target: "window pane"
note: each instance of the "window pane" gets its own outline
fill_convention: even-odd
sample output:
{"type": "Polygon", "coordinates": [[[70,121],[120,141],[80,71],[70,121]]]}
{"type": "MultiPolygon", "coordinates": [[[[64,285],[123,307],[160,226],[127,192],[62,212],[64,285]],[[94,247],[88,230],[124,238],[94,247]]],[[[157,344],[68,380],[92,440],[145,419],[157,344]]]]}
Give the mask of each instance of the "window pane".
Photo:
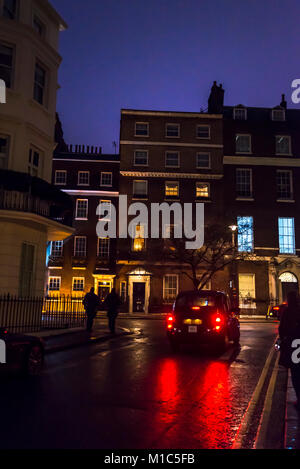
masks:
{"type": "Polygon", "coordinates": [[[163,286],[163,296],[165,301],[174,301],[177,295],[178,291],[178,276],[176,275],[167,275],[164,277],[163,286]]]}
{"type": "Polygon", "coordinates": [[[80,257],[86,257],[86,237],[76,237],[75,239],[74,254],[75,256],[80,257]]]}
{"type": "Polygon", "coordinates": [[[44,104],[44,94],[46,78],[46,73],[44,69],[38,64],[36,64],[35,71],[34,93],[34,99],[41,104],[44,104]]]}
{"type": "Polygon", "coordinates": [[[280,253],[295,254],[295,237],[294,222],[294,218],[278,218],[279,240],[279,249],[280,253]]]}
{"type": "Polygon", "coordinates": [[[112,184],[112,173],[108,173],[102,172],[101,175],[101,185],[106,186],[111,186],[112,184]]]}
{"type": "Polygon", "coordinates": [[[197,126],[197,137],[200,138],[209,138],[210,136],[210,127],[208,126],[197,126]]]}
{"type": "Polygon", "coordinates": [[[178,167],[179,165],[179,154],[176,152],[170,153],[172,152],[167,152],[166,155],[166,166],[169,167],[178,167]]]}
{"type": "Polygon", "coordinates": [[[7,136],[0,136],[0,169],[7,169],[8,167],[9,146],[9,137],[7,136]]]}
{"type": "Polygon", "coordinates": [[[53,241],[51,244],[51,255],[54,257],[61,257],[63,252],[63,241],[53,241]]]}
{"type": "Polygon", "coordinates": [[[210,168],[210,154],[208,153],[198,153],[197,156],[197,168],[210,168]]]}
{"type": "Polygon", "coordinates": [[[72,287],[73,291],[84,291],[84,281],[85,281],[84,277],[80,277],[82,278],[73,278],[73,285],[72,287]]]}
{"type": "Polygon", "coordinates": [[[90,176],[89,172],[79,172],[78,175],[78,184],[81,185],[89,185],[89,176],[90,176]]]}
{"type": "Polygon", "coordinates": [[[165,196],[170,197],[177,197],[179,194],[179,183],[175,182],[167,182],[165,186],[165,196]]]}
{"type": "Polygon", "coordinates": [[[65,185],[66,183],[66,178],[67,174],[66,171],[56,171],[55,174],[55,184],[65,185]]]}
{"type": "Polygon", "coordinates": [[[3,9],[3,16],[10,19],[15,19],[16,15],[16,8],[17,4],[16,1],[18,0],[4,0],[3,9]]]}
{"type": "Polygon", "coordinates": [[[145,181],[134,181],[133,186],[133,194],[136,196],[140,196],[147,195],[147,182],[145,181]]]}
{"type": "Polygon", "coordinates": [[[210,194],[209,193],[209,184],[207,183],[196,183],[196,197],[205,198],[209,198],[210,194]]]}
{"type": "Polygon", "coordinates": [[[179,125],[175,124],[168,124],[166,128],[166,136],[171,137],[178,137],[179,135],[179,125]]]}
{"type": "Polygon", "coordinates": [[[252,196],[251,183],[251,170],[247,169],[237,169],[236,172],[236,190],[237,196],[244,197],[250,197],[252,196]]]}
{"type": "Polygon", "coordinates": [[[136,151],[135,153],[134,164],[137,165],[148,165],[148,155],[147,151],[136,151]]]}
{"type": "Polygon", "coordinates": [[[246,135],[236,135],[236,152],[245,153],[249,153],[251,150],[251,146],[250,142],[251,142],[250,136],[246,135]]]}
{"type": "Polygon", "coordinates": [[[136,123],[135,134],[138,136],[148,136],[148,124],[146,123],[136,123]]]}
{"type": "Polygon", "coordinates": [[[290,200],[292,197],[291,173],[290,171],[281,170],[277,170],[277,198],[285,200],[290,200]]]}
{"type": "Polygon", "coordinates": [[[81,218],[86,219],[88,214],[88,201],[86,200],[77,200],[76,217],[80,219],[81,218]]]}
{"type": "Polygon", "coordinates": [[[237,120],[246,120],[247,113],[246,109],[239,108],[235,108],[234,111],[234,119],[237,120]]]}
{"type": "Polygon", "coordinates": [[[290,154],[290,138],[287,136],[276,136],[276,153],[279,154],[290,154]]]}
{"type": "Polygon", "coordinates": [[[253,217],[239,217],[237,218],[238,230],[238,251],[243,252],[251,252],[253,249],[253,217]]]}
{"type": "Polygon", "coordinates": [[[98,257],[101,258],[107,258],[109,257],[110,239],[108,238],[98,238],[98,257]]]}
{"type": "Polygon", "coordinates": [[[11,88],[12,82],[12,75],[13,53],[13,49],[4,45],[0,45],[0,79],[4,80],[5,83],[7,88],[11,88]]]}

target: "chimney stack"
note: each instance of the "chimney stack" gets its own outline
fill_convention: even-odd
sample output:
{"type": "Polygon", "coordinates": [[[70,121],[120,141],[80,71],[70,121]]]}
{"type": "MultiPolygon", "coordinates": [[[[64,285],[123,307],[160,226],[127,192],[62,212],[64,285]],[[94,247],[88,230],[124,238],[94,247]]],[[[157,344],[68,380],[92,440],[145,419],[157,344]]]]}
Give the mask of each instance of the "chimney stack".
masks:
{"type": "Polygon", "coordinates": [[[285,110],[287,107],[287,101],[285,99],[285,94],[282,94],[282,100],[280,104],[280,106],[284,108],[285,110]]]}

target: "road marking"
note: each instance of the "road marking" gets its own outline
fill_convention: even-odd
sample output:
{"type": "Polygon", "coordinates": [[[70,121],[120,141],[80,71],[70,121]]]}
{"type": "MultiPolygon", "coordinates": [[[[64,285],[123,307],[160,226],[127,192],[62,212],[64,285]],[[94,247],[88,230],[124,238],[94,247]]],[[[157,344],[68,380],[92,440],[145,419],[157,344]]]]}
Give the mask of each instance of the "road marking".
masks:
{"type": "Polygon", "coordinates": [[[231,449],[242,449],[243,440],[247,433],[248,428],[252,418],[264,384],[274,355],[276,351],[274,347],[276,340],[276,338],[273,343],[258,382],[253,393],[243,417],[236,435],[231,449]]]}
{"type": "Polygon", "coordinates": [[[255,440],[254,449],[265,449],[266,436],[270,417],[273,398],[278,371],[279,368],[278,365],[280,355],[278,354],[274,367],[270,380],[267,391],[263,409],[260,421],[255,440]]]}

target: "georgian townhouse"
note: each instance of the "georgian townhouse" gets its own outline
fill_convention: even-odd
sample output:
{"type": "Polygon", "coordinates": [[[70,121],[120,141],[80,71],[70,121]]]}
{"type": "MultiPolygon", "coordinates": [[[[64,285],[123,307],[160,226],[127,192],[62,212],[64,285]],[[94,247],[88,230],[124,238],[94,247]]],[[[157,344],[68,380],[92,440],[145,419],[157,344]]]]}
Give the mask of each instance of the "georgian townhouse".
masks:
{"type": "Polygon", "coordinates": [[[284,94],[280,103],[273,108],[258,108],[241,105],[233,106],[224,106],[224,126],[223,130],[224,140],[224,194],[227,222],[238,225],[237,248],[240,252],[247,251],[251,254],[249,261],[237,263],[236,279],[240,297],[240,306],[261,314],[265,314],[269,304],[285,301],[287,292],[291,289],[299,289],[300,267],[299,253],[300,249],[300,188],[298,183],[300,176],[300,110],[288,109],[284,94]]]}
{"type": "MultiPolygon", "coordinates": [[[[135,202],[143,202],[150,212],[153,203],[165,203],[169,205],[175,202],[180,202],[182,207],[185,202],[192,203],[203,202],[205,206],[205,221],[220,219],[223,213],[221,192],[223,171],[222,114],[182,112],[141,111],[124,109],[121,113],[120,162],[120,196],[128,195],[128,206],[135,202]]],[[[135,239],[118,239],[117,285],[129,313],[138,311],[149,312],[163,310],[162,306],[172,304],[178,292],[193,287],[191,281],[184,275],[182,267],[171,261],[165,255],[165,240],[161,238],[157,239],[146,238],[144,231],[145,227],[141,225],[136,227],[135,239]]],[[[173,231],[181,221],[170,217],[170,223],[160,227],[160,237],[163,229],[173,231]]],[[[217,275],[211,287],[218,288],[222,283],[217,275]]]]}
{"type": "Polygon", "coordinates": [[[74,223],[75,233],[65,241],[58,241],[50,244],[48,255],[48,293],[54,295],[64,294],[75,297],[81,296],[93,286],[102,301],[113,287],[115,275],[116,240],[97,236],[96,227],[100,217],[96,212],[99,203],[113,204],[117,209],[119,176],[119,155],[102,154],[101,148],[80,146],[78,145],[66,147],[61,144],[61,140],[53,159],[53,184],[72,197],[74,205],[74,223]]]}

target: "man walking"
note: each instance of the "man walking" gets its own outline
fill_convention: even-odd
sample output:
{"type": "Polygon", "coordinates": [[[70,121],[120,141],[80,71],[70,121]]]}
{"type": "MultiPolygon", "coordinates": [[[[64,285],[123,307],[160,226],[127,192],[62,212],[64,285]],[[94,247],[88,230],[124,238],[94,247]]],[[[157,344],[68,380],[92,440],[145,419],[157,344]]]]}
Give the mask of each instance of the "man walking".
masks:
{"type": "Polygon", "coordinates": [[[116,333],[115,332],[115,322],[118,315],[118,309],[121,303],[121,302],[120,298],[116,292],[115,288],[113,288],[111,292],[106,298],[104,302],[104,304],[107,310],[108,322],[109,328],[112,334],[116,333]]]}
{"type": "Polygon", "coordinates": [[[88,332],[91,332],[93,325],[93,321],[96,315],[100,305],[100,301],[98,296],[94,293],[94,289],[93,286],[90,290],[90,292],[85,295],[83,302],[87,317],[87,326],[86,328],[88,332]]]}

